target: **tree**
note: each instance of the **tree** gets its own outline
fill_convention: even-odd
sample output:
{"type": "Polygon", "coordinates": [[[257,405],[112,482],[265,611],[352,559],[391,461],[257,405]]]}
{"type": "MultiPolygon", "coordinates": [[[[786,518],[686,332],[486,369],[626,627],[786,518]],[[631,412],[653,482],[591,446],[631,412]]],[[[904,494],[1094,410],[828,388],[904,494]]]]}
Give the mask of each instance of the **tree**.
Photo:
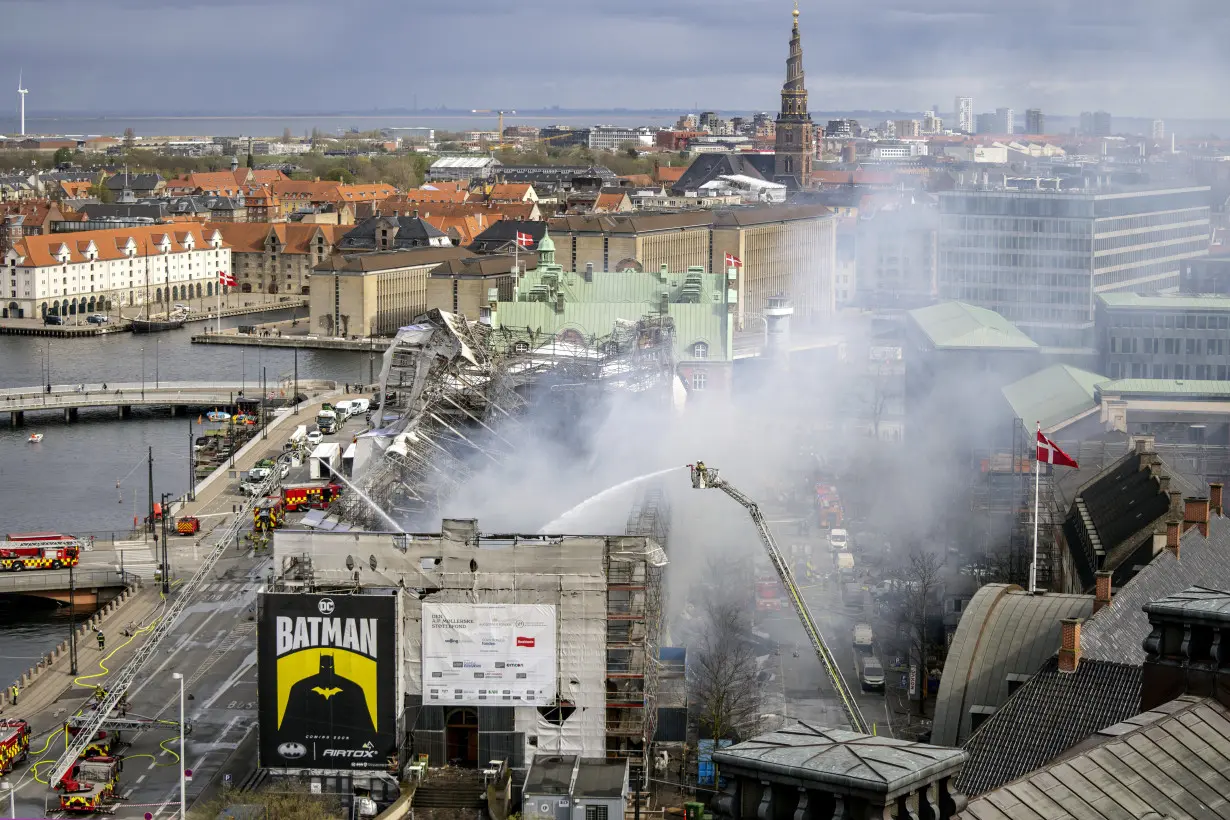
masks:
{"type": "Polygon", "coordinates": [[[334,329],[334,322],[332,314],[322,314],[318,320],[321,327],[325,330],[327,335],[333,335],[334,329]]]}
{"type": "Polygon", "coordinates": [[[101,172],[92,185],[90,191],[90,195],[94,198],[98,199],[100,203],[109,203],[114,201],[114,195],[109,187],[105,184],[106,180],[106,174],[101,172]]]}
{"type": "Polygon", "coordinates": [[[354,182],[354,177],[352,173],[344,168],[338,167],[326,173],[322,178],[328,180],[340,182],[344,184],[348,184],[354,182]]]}
{"type": "Polygon", "coordinates": [[[246,167],[250,169],[255,167],[254,155],[250,152],[247,156],[246,167]]]}
{"type": "Polygon", "coordinates": [[[908,562],[891,573],[892,579],[900,588],[898,616],[897,620],[902,634],[908,642],[911,658],[916,660],[920,690],[918,705],[919,714],[923,714],[928,692],[928,674],[931,657],[929,642],[929,621],[938,614],[938,598],[941,586],[939,561],[934,553],[912,552],[908,562]]]}
{"type": "Polygon", "coordinates": [[[62,147],[55,152],[53,159],[55,165],[62,165],[71,164],[74,154],[73,150],[67,147],[62,147]]]}
{"type": "Polygon", "coordinates": [[[755,650],[750,642],[751,628],[746,609],[729,600],[710,598],[707,602],[700,639],[694,643],[688,668],[690,699],[702,737],[707,734],[716,740],[729,738],[737,742],[756,733],[760,720],[760,688],[755,650]]]}
{"type": "Polygon", "coordinates": [[[350,317],[346,314],[340,314],[339,319],[341,326],[341,336],[346,338],[349,334],[349,325],[350,317]]]}

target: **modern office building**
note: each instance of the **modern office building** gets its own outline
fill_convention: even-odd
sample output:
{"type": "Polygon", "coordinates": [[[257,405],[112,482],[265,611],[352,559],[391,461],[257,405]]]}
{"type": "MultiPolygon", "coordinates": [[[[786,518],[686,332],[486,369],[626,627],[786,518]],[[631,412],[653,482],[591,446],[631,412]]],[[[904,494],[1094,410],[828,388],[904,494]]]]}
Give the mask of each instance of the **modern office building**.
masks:
{"type": "Polygon", "coordinates": [[[1046,134],[1045,115],[1041,109],[1033,108],[1026,110],[1026,134],[1037,135],[1046,134]]]}
{"type": "Polygon", "coordinates": [[[1014,133],[1015,125],[1015,111],[1011,108],[997,108],[995,114],[995,121],[996,129],[1000,134],[1011,135],[1014,133]]]}
{"type": "Polygon", "coordinates": [[[1210,226],[1207,186],[1182,188],[1128,188],[1073,191],[960,189],[940,194],[938,287],[940,298],[957,300],[992,309],[1014,323],[1044,347],[1093,349],[1095,295],[1115,291],[1151,293],[1178,285],[1181,262],[1208,253],[1210,226]]]}
{"type": "Polygon", "coordinates": [[[1230,380],[1230,295],[1185,296],[1142,296],[1130,292],[1099,294],[1096,315],[1098,343],[1102,372],[1112,379],[1230,380]]]}

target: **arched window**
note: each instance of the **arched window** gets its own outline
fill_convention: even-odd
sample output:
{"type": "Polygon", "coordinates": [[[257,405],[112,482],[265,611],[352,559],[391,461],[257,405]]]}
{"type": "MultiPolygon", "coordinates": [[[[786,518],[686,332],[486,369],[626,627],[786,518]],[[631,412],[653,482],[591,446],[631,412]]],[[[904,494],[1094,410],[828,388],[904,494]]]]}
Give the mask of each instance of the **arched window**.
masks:
{"type": "Polygon", "coordinates": [[[196,286],[196,296],[201,299],[203,293],[202,286],[199,282],[196,286]]]}
{"type": "Polygon", "coordinates": [[[523,354],[529,352],[529,343],[522,341],[514,342],[513,348],[513,352],[523,354]]]}
{"type": "Polygon", "coordinates": [[[693,358],[703,360],[708,358],[709,354],[709,345],[704,342],[697,342],[692,345],[691,353],[693,358]]]}
{"type": "Polygon", "coordinates": [[[206,284],[206,295],[211,297],[214,295],[213,290],[214,286],[212,282],[206,284]]]}

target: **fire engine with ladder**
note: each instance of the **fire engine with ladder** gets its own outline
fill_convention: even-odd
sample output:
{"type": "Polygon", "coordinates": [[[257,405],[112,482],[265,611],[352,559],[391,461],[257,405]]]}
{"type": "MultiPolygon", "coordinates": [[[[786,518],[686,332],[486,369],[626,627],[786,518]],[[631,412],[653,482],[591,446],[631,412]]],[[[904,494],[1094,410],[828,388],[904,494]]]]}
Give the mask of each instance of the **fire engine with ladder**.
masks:
{"type": "Polygon", "coordinates": [[[724,480],[720,479],[716,468],[708,468],[702,461],[689,466],[693,488],[699,489],[719,489],[745,508],[751,517],[770,561],[786,593],[786,597],[794,609],[822,666],[850,721],[853,731],[869,735],[871,730],[862,714],[851,689],[846,682],[834,655],[820,632],[805,600],[800,592],[789,564],[782,556],[766,520],[755,502],[724,480]]]}
{"type": "Polygon", "coordinates": [[[82,541],[74,536],[55,533],[10,533],[0,544],[0,571],[47,570],[55,570],[77,565],[82,547],[82,541]]]}
{"type": "Polygon", "coordinates": [[[23,762],[28,757],[31,732],[31,728],[26,721],[17,719],[0,720],[0,775],[9,773],[17,763],[23,762]]]}

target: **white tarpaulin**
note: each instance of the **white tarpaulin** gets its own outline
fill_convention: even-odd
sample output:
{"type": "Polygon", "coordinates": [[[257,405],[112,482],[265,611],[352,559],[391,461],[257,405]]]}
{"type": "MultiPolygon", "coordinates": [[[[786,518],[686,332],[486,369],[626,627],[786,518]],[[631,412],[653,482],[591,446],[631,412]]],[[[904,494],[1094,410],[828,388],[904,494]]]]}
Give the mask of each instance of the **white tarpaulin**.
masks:
{"type": "Polygon", "coordinates": [[[422,666],[424,703],[446,703],[458,705],[517,705],[542,706],[554,703],[557,691],[556,650],[556,609],[555,605],[424,603],[422,607],[422,666]]]}

